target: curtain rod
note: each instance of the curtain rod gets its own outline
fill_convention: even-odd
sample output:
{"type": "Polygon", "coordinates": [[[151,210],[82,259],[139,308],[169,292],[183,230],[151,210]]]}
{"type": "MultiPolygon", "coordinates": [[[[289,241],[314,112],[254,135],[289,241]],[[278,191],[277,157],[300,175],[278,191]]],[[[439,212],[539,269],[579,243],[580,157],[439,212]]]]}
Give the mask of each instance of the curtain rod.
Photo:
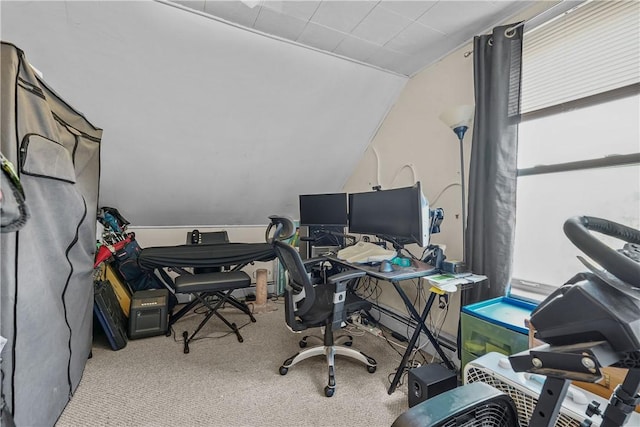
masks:
{"type": "MultiPolygon", "coordinates": [[[[549,21],[586,2],[593,1],[591,0],[562,0],[562,1],[547,9],[539,13],[528,20],[524,20],[512,26],[508,27],[505,31],[505,35],[509,36],[508,32],[513,36],[515,30],[526,25],[528,30],[535,28],[540,25],[549,21]]],[[[464,53],[465,58],[470,56],[473,52],[473,49],[464,53]]]]}

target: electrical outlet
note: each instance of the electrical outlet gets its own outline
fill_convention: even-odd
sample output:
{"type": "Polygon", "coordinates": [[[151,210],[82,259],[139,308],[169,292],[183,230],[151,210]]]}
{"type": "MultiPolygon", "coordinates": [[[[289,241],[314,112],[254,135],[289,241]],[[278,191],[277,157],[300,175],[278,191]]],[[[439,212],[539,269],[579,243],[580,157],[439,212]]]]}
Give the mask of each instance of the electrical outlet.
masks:
{"type": "Polygon", "coordinates": [[[445,309],[448,304],[448,294],[441,294],[443,295],[439,295],[439,303],[438,305],[440,309],[445,309]]]}

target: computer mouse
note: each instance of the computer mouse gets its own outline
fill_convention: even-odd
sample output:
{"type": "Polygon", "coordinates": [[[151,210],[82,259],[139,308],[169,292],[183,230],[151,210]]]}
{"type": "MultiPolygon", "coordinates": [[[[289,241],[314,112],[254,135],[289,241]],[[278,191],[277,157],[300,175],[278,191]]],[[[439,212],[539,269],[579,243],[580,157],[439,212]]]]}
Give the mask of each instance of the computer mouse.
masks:
{"type": "Polygon", "coordinates": [[[393,264],[388,260],[384,260],[380,263],[379,270],[381,272],[392,272],[393,270],[393,264]]]}

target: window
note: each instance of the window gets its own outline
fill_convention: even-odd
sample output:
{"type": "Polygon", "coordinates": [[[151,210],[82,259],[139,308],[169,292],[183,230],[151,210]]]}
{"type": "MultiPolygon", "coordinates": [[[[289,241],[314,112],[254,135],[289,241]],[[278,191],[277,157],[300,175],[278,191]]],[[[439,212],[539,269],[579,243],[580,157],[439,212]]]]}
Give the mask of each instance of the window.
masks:
{"type": "MultiPolygon", "coordinates": [[[[565,236],[562,227],[568,217],[585,215],[605,218],[635,228],[640,227],[640,2],[587,2],[540,27],[525,31],[523,51],[522,121],[519,127],[517,204],[512,293],[540,299],[579,272],[587,270],[575,256],[583,254],[565,236]]],[[[597,236],[614,248],[621,248],[621,240],[597,236]]]]}

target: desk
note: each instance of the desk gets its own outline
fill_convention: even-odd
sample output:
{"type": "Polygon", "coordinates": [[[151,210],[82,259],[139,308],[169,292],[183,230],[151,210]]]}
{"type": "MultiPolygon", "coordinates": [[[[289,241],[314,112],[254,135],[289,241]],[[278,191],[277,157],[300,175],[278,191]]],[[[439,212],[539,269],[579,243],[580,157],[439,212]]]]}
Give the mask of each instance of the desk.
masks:
{"type": "Polygon", "coordinates": [[[415,329],[392,382],[388,390],[388,394],[392,394],[396,389],[408,360],[419,337],[421,330],[425,333],[429,340],[448,369],[455,370],[454,366],[450,361],[425,323],[436,296],[436,292],[431,292],[421,314],[417,310],[402,288],[399,284],[400,281],[419,278],[439,272],[432,266],[423,262],[412,260],[410,267],[401,267],[394,265],[394,271],[390,272],[380,272],[377,266],[352,263],[332,257],[329,260],[350,268],[365,271],[368,276],[390,282],[402,299],[411,317],[418,325],[415,329]]]}

